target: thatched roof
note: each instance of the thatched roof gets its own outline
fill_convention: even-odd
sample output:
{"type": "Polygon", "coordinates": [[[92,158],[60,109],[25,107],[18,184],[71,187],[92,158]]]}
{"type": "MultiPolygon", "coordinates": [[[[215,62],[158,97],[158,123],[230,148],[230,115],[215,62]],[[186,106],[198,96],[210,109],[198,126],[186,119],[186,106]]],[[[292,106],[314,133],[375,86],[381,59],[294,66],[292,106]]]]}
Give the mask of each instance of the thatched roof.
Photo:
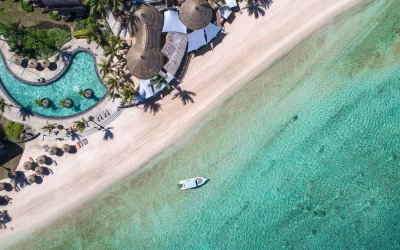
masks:
{"type": "Polygon", "coordinates": [[[132,75],[140,79],[149,79],[154,76],[154,72],[158,73],[164,64],[164,57],[161,51],[161,34],[163,23],[163,16],[156,8],[151,5],[144,4],[131,15],[129,25],[131,26],[130,29],[135,31],[136,42],[129,50],[127,54],[127,67],[132,75]]]}
{"type": "Polygon", "coordinates": [[[19,55],[13,55],[15,56],[11,59],[13,59],[13,63],[17,65],[21,65],[22,59],[19,55]]]}
{"type": "Polygon", "coordinates": [[[207,1],[203,0],[186,0],[182,5],[179,10],[179,17],[182,22],[188,29],[193,30],[199,30],[206,27],[212,20],[212,9],[210,5],[207,1]]]}
{"type": "Polygon", "coordinates": [[[36,59],[30,59],[28,62],[28,67],[31,68],[36,68],[37,67],[37,63],[36,59]]]}
{"type": "Polygon", "coordinates": [[[179,68],[181,64],[183,58],[186,52],[187,43],[188,43],[187,35],[185,34],[180,33],[176,32],[169,32],[166,37],[166,40],[165,44],[162,49],[162,53],[168,58],[168,62],[164,65],[164,69],[169,73],[172,75],[175,75],[179,68]]]}
{"type": "Polygon", "coordinates": [[[48,68],[50,64],[50,61],[47,59],[43,59],[39,61],[39,64],[44,68],[48,68]]]}
{"type": "Polygon", "coordinates": [[[36,177],[32,175],[31,175],[27,177],[27,181],[29,184],[33,184],[36,180],[36,177]]]}
{"type": "Polygon", "coordinates": [[[28,171],[29,170],[33,169],[32,168],[32,163],[30,161],[26,161],[23,165],[23,168],[28,171]]]}
{"type": "Polygon", "coordinates": [[[164,56],[160,50],[154,49],[141,50],[137,48],[132,47],[129,51],[127,55],[128,60],[127,63],[127,68],[131,73],[131,74],[140,79],[150,79],[161,70],[164,64],[164,56]]]}
{"type": "Polygon", "coordinates": [[[0,183],[0,191],[3,191],[5,188],[6,187],[5,183],[0,183]]]}
{"type": "Polygon", "coordinates": [[[44,167],[39,166],[35,168],[35,173],[38,175],[42,175],[44,172],[44,167]]]}
{"type": "Polygon", "coordinates": [[[69,153],[71,148],[70,145],[66,144],[65,143],[62,147],[63,152],[69,153]]]}
{"type": "Polygon", "coordinates": [[[48,10],[66,12],[72,12],[81,11],[85,11],[85,9],[82,4],[82,1],[78,0],[41,0],[41,1],[46,8],[48,10]]]}
{"type": "Polygon", "coordinates": [[[45,164],[47,157],[44,155],[37,157],[36,162],[40,164],[45,164]]]}
{"type": "Polygon", "coordinates": [[[58,147],[57,146],[53,146],[51,147],[50,147],[48,152],[49,152],[50,155],[56,155],[58,151],[58,147]]]}

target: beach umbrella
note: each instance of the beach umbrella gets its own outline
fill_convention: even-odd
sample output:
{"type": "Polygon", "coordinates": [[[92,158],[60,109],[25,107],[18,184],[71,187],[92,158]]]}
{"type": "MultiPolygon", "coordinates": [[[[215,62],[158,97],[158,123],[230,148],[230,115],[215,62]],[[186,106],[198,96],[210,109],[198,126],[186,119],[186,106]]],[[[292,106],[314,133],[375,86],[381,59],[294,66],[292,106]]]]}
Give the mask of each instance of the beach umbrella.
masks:
{"type": "Polygon", "coordinates": [[[68,153],[70,152],[70,145],[66,144],[65,143],[62,147],[63,152],[68,153]]]}
{"type": "Polygon", "coordinates": [[[4,183],[0,183],[0,191],[6,190],[5,189],[5,184],[4,183]]]}
{"type": "Polygon", "coordinates": [[[27,177],[27,181],[29,184],[33,184],[35,182],[36,178],[35,176],[31,175],[27,177]]]}
{"type": "Polygon", "coordinates": [[[47,157],[44,155],[37,157],[36,162],[39,164],[45,164],[47,157]]]}
{"type": "Polygon", "coordinates": [[[17,65],[21,65],[22,61],[22,58],[18,55],[14,55],[13,59],[13,63],[17,65]]]}
{"type": "Polygon", "coordinates": [[[37,67],[37,63],[36,59],[30,59],[28,62],[28,67],[31,68],[36,68],[37,67]]]}
{"type": "Polygon", "coordinates": [[[32,162],[28,161],[27,161],[23,164],[23,168],[28,171],[29,170],[33,169],[32,168],[32,162]]]}
{"type": "Polygon", "coordinates": [[[50,146],[49,153],[51,155],[56,155],[58,151],[58,147],[56,146],[52,146],[51,148],[50,146]]]}
{"type": "Polygon", "coordinates": [[[50,64],[50,61],[47,59],[43,59],[39,61],[39,64],[44,68],[48,68],[50,64]]]}
{"type": "Polygon", "coordinates": [[[35,168],[35,173],[38,175],[42,175],[44,172],[44,167],[39,166],[35,168]]]}

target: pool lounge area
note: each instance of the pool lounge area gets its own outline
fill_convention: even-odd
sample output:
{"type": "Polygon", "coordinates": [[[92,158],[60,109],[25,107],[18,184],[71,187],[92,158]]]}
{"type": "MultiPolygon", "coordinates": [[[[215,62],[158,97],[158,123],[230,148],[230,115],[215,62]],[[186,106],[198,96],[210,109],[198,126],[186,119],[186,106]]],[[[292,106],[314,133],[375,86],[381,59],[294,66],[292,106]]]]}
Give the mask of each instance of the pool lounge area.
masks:
{"type": "Polygon", "coordinates": [[[105,96],[107,90],[98,77],[95,69],[93,57],[87,52],[79,51],[72,56],[72,60],[68,68],[57,80],[51,83],[43,85],[29,85],[18,80],[8,71],[3,58],[0,58],[0,81],[4,88],[12,99],[21,106],[39,115],[54,118],[64,118],[76,115],[85,111],[91,108],[105,96]],[[38,98],[49,98],[52,105],[48,108],[44,108],[36,105],[34,101],[38,98]],[[73,108],[64,108],[59,105],[59,101],[70,97],[74,104],[73,108]],[[87,99],[79,95],[79,91],[89,89],[93,90],[94,95],[91,99],[87,99]]]}

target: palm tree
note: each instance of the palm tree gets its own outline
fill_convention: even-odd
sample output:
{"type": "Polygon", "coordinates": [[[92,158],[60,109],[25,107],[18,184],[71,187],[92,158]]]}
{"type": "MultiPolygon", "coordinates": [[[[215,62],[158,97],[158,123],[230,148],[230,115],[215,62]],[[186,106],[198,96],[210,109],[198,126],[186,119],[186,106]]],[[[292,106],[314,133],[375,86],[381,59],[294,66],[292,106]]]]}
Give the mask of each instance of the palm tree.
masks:
{"type": "Polygon", "coordinates": [[[160,74],[156,74],[154,78],[150,80],[150,82],[148,86],[152,88],[153,92],[155,92],[154,87],[155,85],[156,89],[161,89],[164,84],[169,91],[170,87],[170,86],[166,79],[168,78],[168,75],[162,76],[160,74]]]}
{"type": "Polygon", "coordinates": [[[105,83],[109,88],[111,90],[118,90],[121,86],[121,82],[116,79],[117,78],[111,77],[110,79],[109,77],[105,83]]]}
{"type": "Polygon", "coordinates": [[[85,97],[85,91],[82,89],[80,89],[78,93],[79,96],[85,97]]]}
{"type": "Polygon", "coordinates": [[[82,117],[82,121],[74,121],[75,128],[81,133],[86,129],[86,122],[82,117]]]}
{"type": "Polygon", "coordinates": [[[63,100],[59,100],[59,104],[63,109],[65,106],[65,99],[61,99],[63,100]]]}
{"type": "Polygon", "coordinates": [[[55,124],[49,124],[47,120],[47,125],[41,128],[44,132],[48,132],[49,134],[50,135],[54,129],[55,129],[57,124],[53,123],[55,124]]]}
{"type": "Polygon", "coordinates": [[[112,68],[111,61],[109,60],[105,61],[107,60],[101,60],[101,61],[98,66],[100,67],[100,73],[102,74],[102,78],[104,79],[106,75],[110,74],[112,72],[112,68]]]}
{"type": "Polygon", "coordinates": [[[114,57],[118,56],[118,49],[116,47],[112,46],[105,46],[104,49],[104,55],[105,57],[109,57],[109,62],[112,62],[114,57]]]}
{"type": "Polygon", "coordinates": [[[34,104],[41,107],[42,106],[40,97],[38,97],[38,98],[34,100],[34,104]]]}
{"type": "Polygon", "coordinates": [[[126,102],[130,105],[132,104],[135,99],[136,99],[138,95],[137,94],[132,88],[125,86],[120,93],[122,98],[121,103],[126,103],[126,102]]]}
{"type": "Polygon", "coordinates": [[[0,98],[0,114],[3,114],[5,110],[5,108],[8,108],[10,111],[10,108],[12,105],[6,103],[4,99],[2,98],[0,98]]]}
{"type": "Polygon", "coordinates": [[[108,91],[107,94],[107,96],[110,98],[108,99],[113,101],[111,102],[114,102],[116,98],[120,98],[121,97],[119,93],[117,92],[112,91],[108,91]]]}

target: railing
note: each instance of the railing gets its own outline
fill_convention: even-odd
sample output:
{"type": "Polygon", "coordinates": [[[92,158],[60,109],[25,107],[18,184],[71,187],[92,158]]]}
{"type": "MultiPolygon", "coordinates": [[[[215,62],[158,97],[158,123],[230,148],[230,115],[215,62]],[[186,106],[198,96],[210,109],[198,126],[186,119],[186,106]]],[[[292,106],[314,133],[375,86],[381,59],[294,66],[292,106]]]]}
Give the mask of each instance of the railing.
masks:
{"type": "MultiPolygon", "coordinates": [[[[122,113],[124,109],[116,109],[118,110],[114,113],[108,118],[103,122],[98,124],[100,124],[100,126],[104,127],[108,126],[112,122],[122,113]]],[[[100,130],[96,127],[85,131],[84,133],[80,134],[81,137],[85,137],[90,135],[100,130]]]]}

